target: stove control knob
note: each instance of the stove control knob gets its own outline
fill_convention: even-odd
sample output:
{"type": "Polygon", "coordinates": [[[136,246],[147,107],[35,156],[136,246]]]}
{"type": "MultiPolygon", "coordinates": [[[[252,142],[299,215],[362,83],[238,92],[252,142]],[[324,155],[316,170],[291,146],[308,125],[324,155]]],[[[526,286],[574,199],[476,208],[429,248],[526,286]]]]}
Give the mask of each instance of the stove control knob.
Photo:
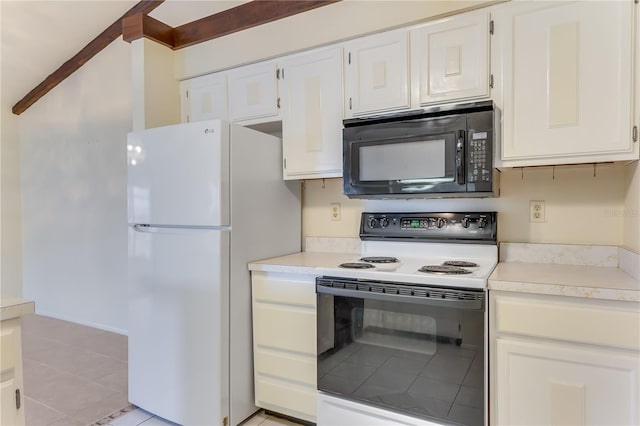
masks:
{"type": "Polygon", "coordinates": [[[437,221],[437,226],[438,228],[442,228],[444,227],[446,223],[446,219],[440,218],[438,218],[437,221]]]}
{"type": "Polygon", "coordinates": [[[463,228],[468,228],[470,224],[470,219],[468,217],[464,217],[461,221],[461,224],[463,228]]]}
{"type": "Polygon", "coordinates": [[[389,219],[385,217],[384,217],[380,219],[380,224],[381,228],[386,228],[389,224],[389,219]]]}
{"type": "Polygon", "coordinates": [[[368,224],[369,228],[375,228],[378,222],[378,220],[376,218],[372,217],[368,219],[368,224]]]}
{"type": "Polygon", "coordinates": [[[478,227],[481,229],[485,228],[487,224],[487,219],[484,217],[480,217],[478,220],[478,227]]]}

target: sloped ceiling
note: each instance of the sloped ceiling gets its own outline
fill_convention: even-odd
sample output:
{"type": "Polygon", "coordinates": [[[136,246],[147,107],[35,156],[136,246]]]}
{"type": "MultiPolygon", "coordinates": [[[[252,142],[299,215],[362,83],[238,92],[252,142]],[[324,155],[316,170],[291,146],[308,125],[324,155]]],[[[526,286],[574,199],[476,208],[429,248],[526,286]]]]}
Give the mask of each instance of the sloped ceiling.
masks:
{"type": "MultiPolygon", "coordinates": [[[[82,49],[85,45],[137,3],[135,0],[87,1],[70,1],[48,0],[42,1],[0,0],[0,78],[1,82],[0,97],[3,108],[12,106],[66,61],[82,49]]],[[[249,0],[223,1],[167,0],[149,15],[171,26],[178,26],[244,3],[249,0]]]]}

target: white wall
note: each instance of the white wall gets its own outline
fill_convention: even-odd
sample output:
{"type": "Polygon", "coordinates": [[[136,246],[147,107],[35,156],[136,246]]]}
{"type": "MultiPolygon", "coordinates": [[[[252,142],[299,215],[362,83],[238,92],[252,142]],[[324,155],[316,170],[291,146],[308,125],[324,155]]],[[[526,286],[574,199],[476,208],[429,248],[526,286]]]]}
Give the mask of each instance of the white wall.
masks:
{"type": "Polygon", "coordinates": [[[450,211],[481,210],[498,211],[498,237],[499,241],[545,243],[622,245],[625,216],[620,213],[624,210],[625,198],[624,167],[620,165],[598,164],[595,177],[592,165],[548,167],[519,169],[504,169],[501,175],[501,197],[484,199],[380,200],[351,200],[342,195],[342,179],[330,179],[305,182],[303,202],[303,236],[358,237],[360,213],[367,210],[380,211],[450,211]],[[546,223],[529,223],[529,200],[544,200],[546,205],[546,223]],[[331,221],[330,203],[341,203],[342,221],[331,221]]]}
{"type": "MultiPolygon", "coordinates": [[[[6,85],[11,83],[2,79],[2,69],[7,65],[4,61],[0,61],[0,294],[5,297],[22,297],[22,230],[21,207],[20,170],[20,158],[19,137],[17,117],[11,113],[11,104],[6,95],[6,85]]],[[[0,4],[0,22],[2,21],[1,16],[2,7],[0,4]]]]}
{"type": "Polygon", "coordinates": [[[10,112],[11,105],[7,105],[3,98],[1,107],[0,166],[0,293],[4,296],[22,297],[22,230],[21,207],[20,172],[20,154],[18,132],[17,117],[10,112]]]}
{"type": "Polygon", "coordinates": [[[20,116],[21,164],[22,168],[24,297],[35,300],[38,313],[121,332],[127,331],[127,236],[126,211],[126,133],[131,130],[131,67],[130,46],[119,38],[20,116]]]}
{"type": "Polygon", "coordinates": [[[619,215],[623,217],[624,221],[624,230],[623,247],[640,254],[640,163],[637,161],[626,166],[624,170],[626,194],[625,199],[624,209],[619,211],[619,215]]]}

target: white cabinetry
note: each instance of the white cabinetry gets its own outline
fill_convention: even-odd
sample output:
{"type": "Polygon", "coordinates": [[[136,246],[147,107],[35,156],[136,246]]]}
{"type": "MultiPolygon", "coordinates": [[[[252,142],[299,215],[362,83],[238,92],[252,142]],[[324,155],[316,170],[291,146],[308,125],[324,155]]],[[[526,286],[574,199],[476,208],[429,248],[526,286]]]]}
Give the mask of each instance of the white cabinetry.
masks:
{"type": "Polygon", "coordinates": [[[491,380],[492,424],[504,425],[521,424],[589,424],[593,425],[616,424],[639,424],[640,418],[638,402],[640,398],[640,305],[634,302],[611,301],[490,291],[491,370],[493,375],[491,380]]]}
{"type": "Polygon", "coordinates": [[[253,337],[254,351],[255,404],[259,407],[312,422],[316,420],[316,314],[315,276],[252,271],[252,282],[253,337]]]}
{"type": "Polygon", "coordinates": [[[284,179],[299,179],[323,177],[342,177],[342,51],[338,48],[331,48],[286,58],[281,62],[282,76],[280,88],[284,110],[282,119],[284,167],[284,179]]]}
{"type": "Polygon", "coordinates": [[[345,44],[345,99],[344,114],[346,118],[376,112],[405,109],[410,107],[411,103],[409,85],[409,47],[407,30],[397,30],[361,38],[345,44]]]}
{"type": "Polygon", "coordinates": [[[250,120],[254,122],[263,121],[273,121],[278,119],[280,107],[280,101],[278,95],[278,84],[277,73],[279,73],[276,62],[272,61],[266,61],[229,70],[229,119],[234,122],[250,120]],[[266,116],[270,119],[265,120],[266,116]]]}
{"type": "Polygon", "coordinates": [[[225,72],[221,72],[185,80],[180,83],[181,107],[181,122],[192,122],[213,119],[222,119],[226,120],[228,118],[227,105],[227,76],[225,72]]]}
{"type": "Polygon", "coordinates": [[[411,59],[413,80],[417,80],[420,105],[485,97],[489,96],[489,43],[490,39],[489,26],[490,18],[488,12],[466,14],[455,16],[420,27],[411,31],[411,59]]]}
{"type": "Polygon", "coordinates": [[[16,426],[25,424],[25,417],[23,405],[23,385],[20,318],[13,318],[1,321],[0,329],[0,424],[16,426]]]}
{"type": "Polygon", "coordinates": [[[520,166],[627,160],[638,159],[638,143],[632,140],[633,127],[634,13],[637,6],[633,1],[613,1],[601,2],[580,1],[576,2],[512,2],[498,7],[494,16],[498,46],[493,50],[498,70],[494,70],[503,90],[503,117],[504,129],[502,147],[503,166],[520,166]]]}

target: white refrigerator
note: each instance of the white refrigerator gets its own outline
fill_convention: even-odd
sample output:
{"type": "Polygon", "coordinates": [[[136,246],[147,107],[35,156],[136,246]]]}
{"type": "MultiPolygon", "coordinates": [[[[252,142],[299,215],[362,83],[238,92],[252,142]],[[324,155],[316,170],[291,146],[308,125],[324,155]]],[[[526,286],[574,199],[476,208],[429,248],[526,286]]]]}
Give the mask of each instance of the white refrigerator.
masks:
{"type": "Polygon", "coordinates": [[[300,183],[283,182],[281,139],[223,121],[215,120],[169,126],[130,133],[127,140],[128,171],[129,347],[129,399],[131,403],[168,420],[188,426],[238,424],[257,410],[254,404],[251,314],[251,286],[247,262],[301,251],[301,214],[300,183]]]}

